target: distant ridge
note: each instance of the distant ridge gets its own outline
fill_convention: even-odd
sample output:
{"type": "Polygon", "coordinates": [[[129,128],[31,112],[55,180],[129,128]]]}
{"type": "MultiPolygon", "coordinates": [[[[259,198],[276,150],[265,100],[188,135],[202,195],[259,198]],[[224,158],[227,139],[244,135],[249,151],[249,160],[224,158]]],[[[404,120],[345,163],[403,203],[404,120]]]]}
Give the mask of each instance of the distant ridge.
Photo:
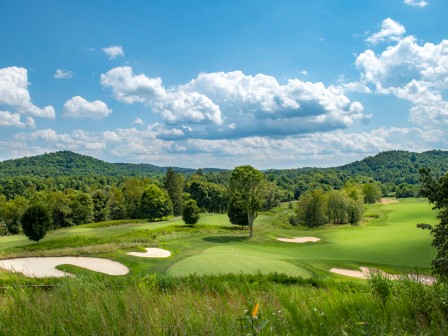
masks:
{"type": "MultiPolygon", "coordinates": [[[[147,164],[119,163],[110,163],[91,157],[68,151],[60,151],[46,154],[0,162],[0,178],[19,176],[36,176],[43,177],[100,175],[109,176],[141,176],[154,177],[165,173],[168,168],[147,164]]],[[[405,182],[412,184],[418,183],[419,169],[423,167],[430,168],[436,175],[440,176],[448,171],[448,151],[434,150],[421,153],[394,150],[380,153],[374,156],[370,156],[362,160],[334,168],[306,168],[290,169],[268,170],[267,173],[274,173],[288,172],[299,175],[311,172],[333,170],[339,175],[357,175],[369,177],[383,183],[390,182],[398,184],[405,182]]],[[[175,171],[186,174],[195,173],[196,169],[174,167],[175,171]]],[[[203,172],[222,172],[227,170],[214,168],[204,168],[203,172]]]]}
{"type": "MultiPolygon", "coordinates": [[[[4,177],[23,176],[27,175],[43,177],[72,176],[86,176],[93,175],[116,176],[146,176],[151,177],[166,173],[167,167],[159,167],[154,165],[148,164],[116,163],[110,163],[88,156],[69,151],[59,151],[52,153],[48,153],[41,155],[10,160],[0,162],[0,177],[4,177]]],[[[174,168],[175,171],[186,173],[192,173],[196,171],[195,169],[183,168],[174,168]]],[[[221,171],[218,169],[204,169],[205,172],[210,171],[221,171]]]]}

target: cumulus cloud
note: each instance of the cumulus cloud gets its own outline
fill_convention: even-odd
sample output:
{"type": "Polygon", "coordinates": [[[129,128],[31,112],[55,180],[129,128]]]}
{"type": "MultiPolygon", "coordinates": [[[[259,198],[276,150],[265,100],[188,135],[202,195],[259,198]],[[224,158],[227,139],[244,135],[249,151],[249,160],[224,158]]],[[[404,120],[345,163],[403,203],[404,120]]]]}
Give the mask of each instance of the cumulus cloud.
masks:
{"type": "Polygon", "coordinates": [[[101,119],[105,118],[111,114],[112,112],[104,102],[98,100],[91,102],[88,101],[82,97],[76,96],[65,102],[63,110],[64,116],[73,118],[82,119],[101,119]]]}
{"type": "Polygon", "coordinates": [[[119,57],[124,56],[124,51],[122,46],[118,46],[112,46],[104,48],[102,48],[102,51],[108,56],[109,60],[115,59],[115,58],[119,57]]]}
{"type": "Polygon", "coordinates": [[[418,7],[422,8],[427,6],[428,4],[428,2],[424,0],[404,0],[404,3],[411,6],[418,7]]]}
{"type": "Polygon", "coordinates": [[[164,89],[161,78],[151,78],[144,75],[135,75],[131,67],[117,67],[101,75],[101,86],[111,89],[114,97],[119,101],[130,104],[135,103],[143,103],[151,107],[153,111],[160,114],[165,121],[169,123],[180,123],[187,121],[194,123],[209,123],[222,124],[221,112],[218,106],[213,103],[207,96],[195,92],[189,93],[176,89],[164,89]]]}
{"type": "Polygon", "coordinates": [[[421,151],[434,148],[435,142],[444,147],[446,141],[440,144],[440,138],[446,139],[446,132],[427,132],[418,128],[380,128],[369,132],[347,133],[341,130],[280,138],[273,138],[256,136],[234,139],[183,139],[179,136],[188,129],[167,128],[157,122],[143,129],[130,128],[109,130],[102,132],[88,132],[81,130],[76,130],[70,133],[59,133],[51,128],[16,135],[14,147],[24,149],[33,146],[37,152],[42,152],[66,149],[98,156],[106,150],[121,161],[132,162],[151,162],[160,165],[177,165],[185,167],[204,167],[204,165],[215,167],[230,168],[243,164],[251,164],[261,168],[271,168],[309,166],[326,166],[347,163],[382,151],[394,149],[421,151]]]}
{"type": "Polygon", "coordinates": [[[362,103],[352,102],[344,95],[343,88],[338,86],[325,87],[322,83],[313,83],[292,79],[282,86],[274,77],[262,74],[251,76],[240,71],[209,73],[203,73],[186,84],[165,89],[160,78],[151,78],[143,74],[135,75],[131,67],[117,67],[100,76],[102,86],[110,89],[115,99],[125,103],[142,103],[148,105],[154,112],[159,113],[167,124],[182,125],[186,123],[199,125],[188,136],[201,138],[240,137],[256,135],[277,135],[300,134],[348,127],[356,120],[364,119],[362,103]]]}
{"type": "Polygon", "coordinates": [[[74,74],[73,71],[58,69],[57,69],[54,76],[55,79],[65,79],[72,78],[74,74]]]}
{"type": "Polygon", "coordinates": [[[405,27],[399,23],[395,21],[390,18],[388,18],[382,21],[381,30],[378,32],[373,34],[366,39],[367,42],[375,44],[380,42],[387,41],[396,41],[400,39],[400,38],[406,31],[405,27]]]}
{"type": "Polygon", "coordinates": [[[55,118],[55,109],[51,106],[47,106],[43,108],[36,107],[31,101],[31,98],[28,89],[28,78],[27,69],[18,67],[0,68],[0,104],[1,105],[10,111],[4,111],[11,113],[28,114],[32,116],[53,119],[55,118]]]}
{"type": "Polygon", "coordinates": [[[395,45],[387,47],[384,51],[378,54],[371,50],[367,50],[359,55],[356,60],[356,65],[361,72],[361,79],[364,83],[373,85],[375,93],[393,95],[401,99],[409,101],[412,105],[410,109],[411,115],[411,120],[422,126],[429,127],[448,125],[448,103],[445,98],[448,90],[448,40],[443,40],[438,44],[426,43],[421,46],[413,36],[406,36],[399,40],[395,45]]]}

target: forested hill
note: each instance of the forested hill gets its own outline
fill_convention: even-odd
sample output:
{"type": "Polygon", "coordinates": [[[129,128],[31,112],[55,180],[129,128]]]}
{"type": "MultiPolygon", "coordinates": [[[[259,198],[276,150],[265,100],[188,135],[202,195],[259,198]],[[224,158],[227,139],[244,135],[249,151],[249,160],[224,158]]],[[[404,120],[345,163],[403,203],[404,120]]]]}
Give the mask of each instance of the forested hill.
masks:
{"type": "Polygon", "coordinates": [[[448,151],[433,150],[421,153],[416,153],[404,151],[391,151],[383,152],[371,157],[336,168],[352,175],[360,175],[369,177],[383,183],[389,182],[397,184],[403,183],[416,184],[419,180],[419,169],[424,167],[430,169],[436,176],[440,176],[448,171],[448,151]]]}
{"type": "MultiPolygon", "coordinates": [[[[60,151],[58,152],[0,162],[0,178],[5,177],[24,176],[47,177],[70,176],[89,176],[93,175],[114,176],[146,176],[151,177],[166,173],[167,168],[160,167],[149,164],[110,163],[87,156],[68,151],[60,151]]],[[[183,168],[174,169],[179,172],[191,173],[196,170],[183,168]]]]}

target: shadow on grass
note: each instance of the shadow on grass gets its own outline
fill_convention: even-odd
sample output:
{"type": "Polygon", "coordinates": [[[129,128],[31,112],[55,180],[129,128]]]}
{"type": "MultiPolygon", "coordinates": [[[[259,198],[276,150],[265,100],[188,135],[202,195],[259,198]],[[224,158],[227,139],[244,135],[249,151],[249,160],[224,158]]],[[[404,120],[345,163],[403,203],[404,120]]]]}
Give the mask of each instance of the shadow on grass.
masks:
{"type": "Polygon", "coordinates": [[[249,238],[250,237],[232,236],[211,236],[209,237],[204,237],[203,240],[208,242],[217,243],[230,243],[243,242],[248,240],[249,238]]]}

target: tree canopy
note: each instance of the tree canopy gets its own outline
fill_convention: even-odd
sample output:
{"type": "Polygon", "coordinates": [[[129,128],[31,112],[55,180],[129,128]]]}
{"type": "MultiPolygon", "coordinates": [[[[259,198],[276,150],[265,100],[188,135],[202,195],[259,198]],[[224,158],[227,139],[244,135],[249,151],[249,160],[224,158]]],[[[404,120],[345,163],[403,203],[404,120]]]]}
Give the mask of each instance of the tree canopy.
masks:
{"type": "Polygon", "coordinates": [[[267,182],[264,174],[256,169],[249,165],[243,165],[235,168],[232,173],[230,181],[230,189],[231,197],[240,203],[247,213],[250,233],[250,237],[253,237],[253,224],[258,212],[265,202],[267,192],[266,187],[267,182]]]}

